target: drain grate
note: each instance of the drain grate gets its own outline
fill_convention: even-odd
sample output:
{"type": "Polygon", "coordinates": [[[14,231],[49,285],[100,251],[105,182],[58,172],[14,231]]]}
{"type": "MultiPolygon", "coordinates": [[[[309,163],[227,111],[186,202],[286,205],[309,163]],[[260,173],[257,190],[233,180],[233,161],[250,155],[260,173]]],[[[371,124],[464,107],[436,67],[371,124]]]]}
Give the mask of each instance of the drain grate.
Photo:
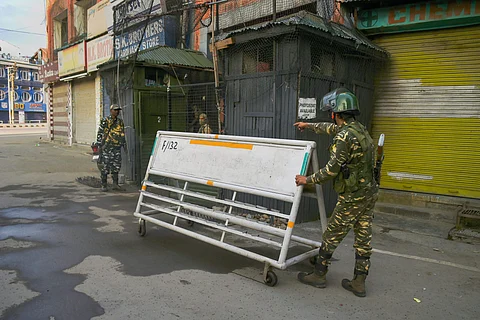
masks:
{"type": "Polygon", "coordinates": [[[465,217],[476,218],[480,219],[480,210],[478,209],[462,209],[458,214],[458,216],[465,217]]]}

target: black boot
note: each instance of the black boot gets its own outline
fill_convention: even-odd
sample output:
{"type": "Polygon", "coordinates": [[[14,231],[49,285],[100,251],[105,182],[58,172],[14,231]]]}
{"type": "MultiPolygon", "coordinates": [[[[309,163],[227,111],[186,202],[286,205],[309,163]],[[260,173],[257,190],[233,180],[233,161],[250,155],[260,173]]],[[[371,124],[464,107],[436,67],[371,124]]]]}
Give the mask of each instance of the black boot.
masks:
{"type": "Polygon", "coordinates": [[[107,174],[101,173],[101,191],[104,192],[108,191],[107,186],[107,174]]]}
{"type": "Polygon", "coordinates": [[[328,267],[329,261],[333,255],[320,250],[318,258],[315,262],[313,272],[309,273],[303,272],[299,273],[297,277],[299,281],[305,284],[313,286],[317,288],[326,288],[326,276],[328,271],[328,267]]]}
{"type": "Polygon", "coordinates": [[[118,173],[113,173],[112,176],[113,183],[112,190],[119,191],[123,190],[119,185],[118,183],[119,181],[118,173]]]}

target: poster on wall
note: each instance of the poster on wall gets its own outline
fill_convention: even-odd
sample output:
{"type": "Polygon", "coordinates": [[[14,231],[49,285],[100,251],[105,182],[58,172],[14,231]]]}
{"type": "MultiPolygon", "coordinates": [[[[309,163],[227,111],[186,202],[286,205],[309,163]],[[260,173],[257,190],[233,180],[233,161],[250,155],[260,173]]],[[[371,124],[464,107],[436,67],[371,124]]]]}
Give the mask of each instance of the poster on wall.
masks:
{"type": "Polygon", "coordinates": [[[298,117],[299,120],[310,120],[315,119],[317,115],[316,114],[317,107],[316,98],[299,98],[298,117]]]}
{"type": "Polygon", "coordinates": [[[90,39],[96,36],[104,33],[108,30],[112,28],[113,22],[113,16],[112,5],[110,4],[110,0],[103,0],[95,5],[88,9],[87,14],[87,38],[90,39]]]}
{"type": "Polygon", "coordinates": [[[85,41],[70,47],[63,50],[58,53],[58,63],[59,73],[60,77],[84,71],[86,70],[86,45],[85,41]]]}
{"type": "Polygon", "coordinates": [[[109,35],[106,35],[93,40],[92,40],[87,43],[87,71],[92,72],[97,70],[99,65],[108,61],[113,58],[113,37],[109,35]]]}

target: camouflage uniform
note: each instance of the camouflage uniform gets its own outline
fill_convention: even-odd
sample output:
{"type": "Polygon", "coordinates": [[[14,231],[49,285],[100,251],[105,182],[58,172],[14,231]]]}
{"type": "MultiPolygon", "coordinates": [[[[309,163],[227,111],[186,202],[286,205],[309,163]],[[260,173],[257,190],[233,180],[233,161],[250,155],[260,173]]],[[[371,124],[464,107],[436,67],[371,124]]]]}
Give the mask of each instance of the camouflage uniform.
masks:
{"type": "Polygon", "coordinates": [[[101,121],[97,136],[97,142],[101,147],[101,155],[98,163],[100,171],[101,171],[102,185],[106,184],[108,174],[111,173],[115,184],[118,185],[118,176],[121,166],[121,149],[125,144],[124,121],[119,118],[114,119],[112,116],[108,116],[101,121]]]}
{"type": "Polygon", "coordinates": [[[323,133],[335,135],[330,151],[330,159],[325,167],[307,178],[307,183],[323,183],[334,178],[334,188],[339,194],[337,204],[332,215],[329,220],[327,228],[323,235],[323,241],[319,252],[320,262],[325,270],[334,251],[350,230],[354,228],[355,238],[354,246],[356,254],[355,274],[363,274],[367,276],[370,264],[372,231],[373,208],[377,199],[378,187],[374,179],[373,172],[375,157],[375,149],[373,141],[365,127],[355,120],[351,119],[340,127],[332,123],[322,123],[312,124],[308,127],[318,133],[323,133]]]}
{"type": "Polygon", "coordinates": [[[203,124],[200,128],[198,132],[198,133],[207,134],[211,134],[212,132],[212,131],[209,125],[207,124],[203,124]]]}

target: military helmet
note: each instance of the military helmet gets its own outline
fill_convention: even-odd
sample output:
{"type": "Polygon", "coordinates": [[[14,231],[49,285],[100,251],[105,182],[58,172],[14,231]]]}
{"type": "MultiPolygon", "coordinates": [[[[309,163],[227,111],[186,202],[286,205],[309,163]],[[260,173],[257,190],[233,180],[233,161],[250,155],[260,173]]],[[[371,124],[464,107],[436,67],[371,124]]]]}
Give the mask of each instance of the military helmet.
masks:
{"type": "Polygon", "coordinates": [[[346,113],[354,115],[360,114],[360,111],[357,98],[352,92],[345,88],[338,88],[328,93],[322,98],[321,105],[321,111],[329,111],[335,113],[346,113]]]}

